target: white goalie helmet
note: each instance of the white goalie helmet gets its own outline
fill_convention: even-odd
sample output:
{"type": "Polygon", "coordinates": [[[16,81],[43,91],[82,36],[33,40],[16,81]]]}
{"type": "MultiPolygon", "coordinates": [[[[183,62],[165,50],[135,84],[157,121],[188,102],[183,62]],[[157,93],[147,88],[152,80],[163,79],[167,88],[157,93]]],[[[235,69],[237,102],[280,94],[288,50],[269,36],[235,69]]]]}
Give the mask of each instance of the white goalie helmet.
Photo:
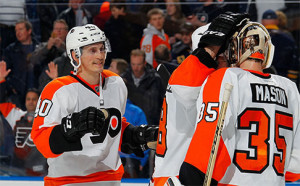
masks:
{"type": "Polygon", "coordinates": [[[88,25],[73,27],[68,33],[66,37],[66,46],[67,54],[74,69],[74,70],[76,74],[77,70],[81,64],[81,58],[80,60],[81,54],[81,48],[88,45],[101,42],[104,42],[105,50],[107,52],[111,52],[111,49],[110,44],[103,31],[101,31],[96,25],[90,24],[86,24],[88,25]],[[74,51],[76,56],[79,60],[79,63],[75,63],[77,62],[72,58],[72,51],[74,51]]]}
{"type": "Polygon", "coordinates": [[[274,46],[271,41],[271,38],[266,28],[262,24],[255,22],[248,21],[241,29],[234,34],[229,43],[227,50],[225,51],[225,55],[229,63],[235,66],[240,66],[247,58],[257,59],[262,61],[263,68],[267,68],[271,66],[273,58],[274,52],[274,46]]]}

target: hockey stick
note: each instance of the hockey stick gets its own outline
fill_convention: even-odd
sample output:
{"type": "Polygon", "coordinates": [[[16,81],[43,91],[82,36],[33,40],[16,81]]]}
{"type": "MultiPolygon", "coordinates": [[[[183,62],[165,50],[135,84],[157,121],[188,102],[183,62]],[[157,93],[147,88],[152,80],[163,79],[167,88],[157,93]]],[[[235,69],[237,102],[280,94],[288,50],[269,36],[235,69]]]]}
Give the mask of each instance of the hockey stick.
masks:
{"type": "Polygon", "coordinates": [[[223,128],[224,122],[225,117],[229,99],[230,97],[233,86],[232,84],[226,83],[225,86],[222,103],[218,120],[214,137],[212,146],[209,160],[208,165],[206,172],[205,178],[203,186],[209,186],[211,182],[213,171],[215,163],[219,145],[220,140],[223,128]]]}

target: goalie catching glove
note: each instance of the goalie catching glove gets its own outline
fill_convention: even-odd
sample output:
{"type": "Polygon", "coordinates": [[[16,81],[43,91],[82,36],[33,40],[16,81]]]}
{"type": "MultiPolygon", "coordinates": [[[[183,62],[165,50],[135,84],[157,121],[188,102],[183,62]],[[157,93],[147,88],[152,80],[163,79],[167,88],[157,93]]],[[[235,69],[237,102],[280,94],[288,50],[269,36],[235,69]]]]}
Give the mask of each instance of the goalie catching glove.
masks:
{"type": "Polygon", "coordinates": [[[130,124],[131,125],[128,125],[124,131],[122,141],[121,147],[121,151],[128,154],[134,153],[136,156],[140,157],[144,157],[144,153],[143,152],[149,148],[147,144],[149,142],[154,142],[157,140],[158,132],[158,126],[147,126],[149,125],[134,126],[130,124]]]}
{"type": "Polygon", "coordinates": [[[94,107],[88,107],[77,113],[76,112],[69,115],[63,118],[61,124],[63,131],[63,133],[67,140],[72,141],[74,141],[81,138],[84,134],[89,133],[98,134],[100,133],[105,121],[105,117],[103,112],[100,110],[94,107]]]}
{"type": "Polygon", "coordinates": [[[249,15],[245,13],[242,14],[238,13],[227,12],[225,13],[220,15],[214,19],[208,28],[204,33],[199,42],[198,47],[201,48],[208,46],[222,46],[218,53],[223,53],[225,50],[227,46],[228,41],[241,25],[245,22],[249,20],[249,15]]]}

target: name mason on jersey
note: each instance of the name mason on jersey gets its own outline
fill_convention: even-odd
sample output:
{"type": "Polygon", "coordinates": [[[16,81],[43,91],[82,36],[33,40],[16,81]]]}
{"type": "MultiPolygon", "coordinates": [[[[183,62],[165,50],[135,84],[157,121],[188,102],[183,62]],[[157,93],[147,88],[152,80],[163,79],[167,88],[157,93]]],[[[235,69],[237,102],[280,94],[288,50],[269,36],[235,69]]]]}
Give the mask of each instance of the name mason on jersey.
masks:
{"type": "Polygon", "coordinates": [[[275,104],[285,107],[289,107],[288,106],[287,98],[285,90],[279,87],[274,86],[270,85],[262,84],[251,84],[252,98],[252,102],[264,103],[275,104]]]}

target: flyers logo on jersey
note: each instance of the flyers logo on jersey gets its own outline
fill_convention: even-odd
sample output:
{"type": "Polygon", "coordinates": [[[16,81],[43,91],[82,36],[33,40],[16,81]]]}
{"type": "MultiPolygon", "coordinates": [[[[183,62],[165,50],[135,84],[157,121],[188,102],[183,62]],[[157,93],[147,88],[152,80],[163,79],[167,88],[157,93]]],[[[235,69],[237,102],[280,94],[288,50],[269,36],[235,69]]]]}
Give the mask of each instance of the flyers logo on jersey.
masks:
{"type": "Polygon", "coordinates": [[[27,145],[30,147],[34,147],[36,145],[32,142],[34,141],[31,138],[31,134],[30,136],[31,130],[33,128],[29,127],[17,127],[16,130],[16,134],[15,141],[16,147],[20,148],[24,148],[26,144],[27,145]]]}
{"type": "Polygon", "coordinates": [[[102,143],[105,139],[108,135],[109,136],[112,138],[113,138],[119,134],[121,130],[121,114],[119,110],[115,108],[106,108],[109,114],[108,118],[105,121],[105,123],[99,135],[90,137],[91,141],[95,144],[96,143],[102,143]]]}

